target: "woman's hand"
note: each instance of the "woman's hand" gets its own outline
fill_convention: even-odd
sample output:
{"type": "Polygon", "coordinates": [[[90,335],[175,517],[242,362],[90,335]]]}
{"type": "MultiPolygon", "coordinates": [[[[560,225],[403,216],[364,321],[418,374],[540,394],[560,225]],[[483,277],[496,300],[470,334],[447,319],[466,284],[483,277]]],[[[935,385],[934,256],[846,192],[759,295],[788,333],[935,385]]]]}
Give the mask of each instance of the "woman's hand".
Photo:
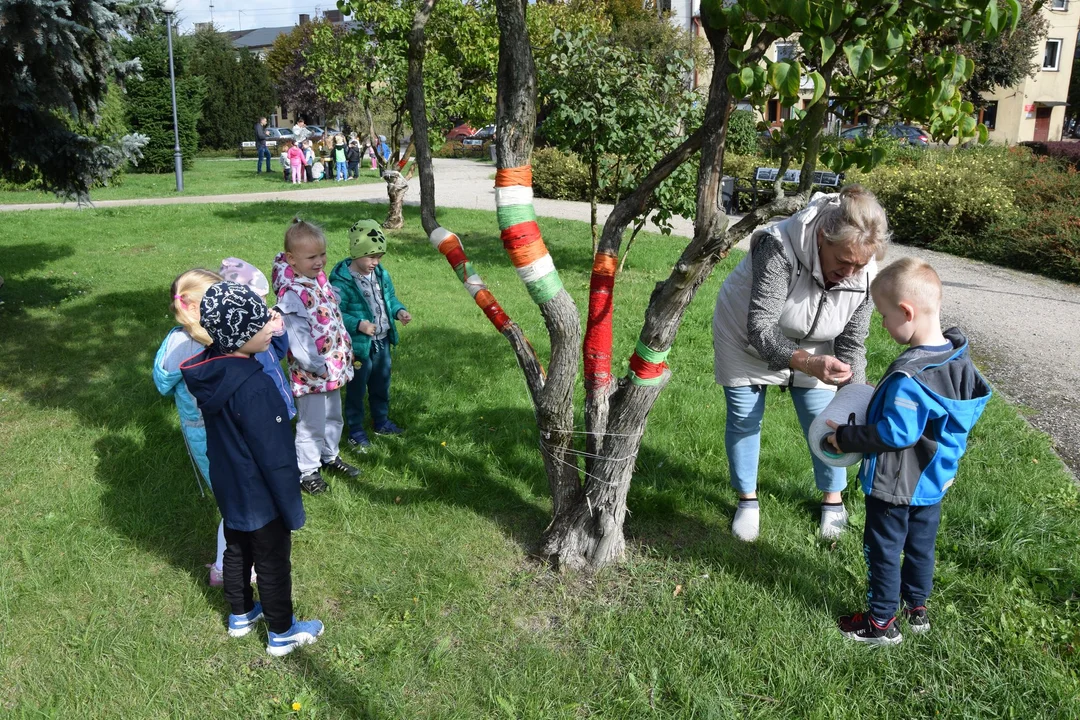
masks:
{"type": "Polygon", "coordinates": [[[814,355],[804,354],[804,359],[800,362],[796,361],[792,363],[792,367],[812,376],[829,385],[839,386],[851,380],[853,374],[849,365],[832,356],[826,355],[814,355]]]}

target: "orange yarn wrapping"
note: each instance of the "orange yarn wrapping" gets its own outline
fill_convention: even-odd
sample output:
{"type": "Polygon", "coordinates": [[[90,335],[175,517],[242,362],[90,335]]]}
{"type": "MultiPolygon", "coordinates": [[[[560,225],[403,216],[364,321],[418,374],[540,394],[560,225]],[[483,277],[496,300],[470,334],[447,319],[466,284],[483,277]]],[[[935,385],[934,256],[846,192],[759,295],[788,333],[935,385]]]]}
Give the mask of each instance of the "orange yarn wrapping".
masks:
{"type": "Polygon", "coordinates": [[[508,254],[515,268],[520,268],[525,267],[548,254],[545,244],[541,242],[532,242],[519,248],[508,250],[508,254]]]}
{"type": "Polygon", "coordinates": [[[510,322],[509,318],[495,299],[493,295],[487,290],[483,289],[478,292],[475,297],[475,302],[482,310],[498,331],[502,331],[506,324],[510,322]]]}
{"type": "Polygon", "coordinates": [[[460,242],[457,236],[453,234],[451,234],[441,242],[438,247],[438,251],[445,256],[455,247],[460,247],[460,242]]]}
{"type": "Polygon", "coordinates": [[[586,388],[592,390],[602,387],[609,383],[611,378],[611,356],[613,341],[613,300],[612,296],[617,268],[617,256],[599,253],[595,256],[590,286],[590,291],[587,324],[583,348],[583,358],[585,382],[586,388]]]}
{"type": "Polygon", "coordinates": [[[521,186],[532,187],[532,175],[531,164],[514,168],[498,169],[496,173],[495,187],[521,186]]]}

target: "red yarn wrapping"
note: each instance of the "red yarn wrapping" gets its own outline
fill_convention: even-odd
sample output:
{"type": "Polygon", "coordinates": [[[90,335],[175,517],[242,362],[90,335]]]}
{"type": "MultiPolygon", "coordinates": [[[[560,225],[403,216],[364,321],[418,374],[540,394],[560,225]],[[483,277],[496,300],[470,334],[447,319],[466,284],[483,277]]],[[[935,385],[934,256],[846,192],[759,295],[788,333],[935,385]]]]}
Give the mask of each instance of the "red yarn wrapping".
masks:
{"type": "Polygon", "coordinates": [[[486,290],[480,290],[477,294],[475,298],[476,303],[482,310],[498,331],[502,331],[506,324],[510,322],[509,318],[490,292],[486,290]]]}
{"type": "Polygon", "coordinates": [[[534,221],[515,224],[501,232],[501,239],[506,250],[508,251],[522,247],[525,245],[541,240],[541,232],[538,224],[534,221]]]}
{"type": "Polygon", "coordinates": [[[630,369],[641,379],[651,379],[659,377],[663,372],[666,367],[666,362],[656,363],[647,362],[643,359],[635,352],[630,358],[630,369]]]}
{"type": "Polygon", "coordinates": [[[594,390],[603,387],[611,381],[611,356],[613,341],[613,292],[617,262],[616,256],[605,254],[598,254],[595,259],[590,284],[590,292],[586,332],[583,347],[584,380],[587,390],[594,390]]]}
{"type": "Polygon", "coordinates": [[[459,243],[456,247],[450,249],[445,255],[445,256],[452,268],[456,268],[467,261],[467,257],[463,249],[459,243]]]}

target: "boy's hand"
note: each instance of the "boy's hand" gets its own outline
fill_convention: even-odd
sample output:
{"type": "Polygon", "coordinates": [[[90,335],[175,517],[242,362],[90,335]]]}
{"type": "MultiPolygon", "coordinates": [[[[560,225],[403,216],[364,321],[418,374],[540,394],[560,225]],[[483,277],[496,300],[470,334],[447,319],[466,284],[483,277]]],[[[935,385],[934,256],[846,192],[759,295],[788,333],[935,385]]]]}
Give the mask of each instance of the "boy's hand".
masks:
{"type": "Polygon", "coordinates": [[[411,321],[412,317],[406,310],[402,309],[397,312],[396,317],[403,325],[407,325],[411,321]]]}
{"type": "MultiPolygon", "coordinates": [[[[836,432],[826,436],[826,439],[836,450],[839,454],[843,452],[839,447],[836,437],[836,432]]],[[[831,420],[826,420],[826,425],[835,431],[839,426],[838,422],[831,420]]]]}
{"type": "Polygon", "coordinates": [[[376,332],[376,328],[375,324],[369,321],[360,321],[357,326],[357,330],[361,333],[369,336],[373,336],[376,332]]]}
{"type": "Polygon", "coordinates": [[[284,327],[283,318],[279,311],[275,308],[270,308],[270,319],[269,323],[273,337],[280,336],[284,333],[284,327]]]}

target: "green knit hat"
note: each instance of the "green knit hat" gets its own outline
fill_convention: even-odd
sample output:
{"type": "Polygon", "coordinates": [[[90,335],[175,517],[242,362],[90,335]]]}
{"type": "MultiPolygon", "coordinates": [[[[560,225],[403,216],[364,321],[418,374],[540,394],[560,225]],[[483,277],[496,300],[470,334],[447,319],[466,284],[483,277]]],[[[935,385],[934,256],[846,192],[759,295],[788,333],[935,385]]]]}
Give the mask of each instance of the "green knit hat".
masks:
{"type": "Polygon", "coordinates": [[[370,219],[362,219],[354,223],[348,233],[351,258],[357,258],[380,254],[385,254],[387,241],[378,222],[370,219]]]}

